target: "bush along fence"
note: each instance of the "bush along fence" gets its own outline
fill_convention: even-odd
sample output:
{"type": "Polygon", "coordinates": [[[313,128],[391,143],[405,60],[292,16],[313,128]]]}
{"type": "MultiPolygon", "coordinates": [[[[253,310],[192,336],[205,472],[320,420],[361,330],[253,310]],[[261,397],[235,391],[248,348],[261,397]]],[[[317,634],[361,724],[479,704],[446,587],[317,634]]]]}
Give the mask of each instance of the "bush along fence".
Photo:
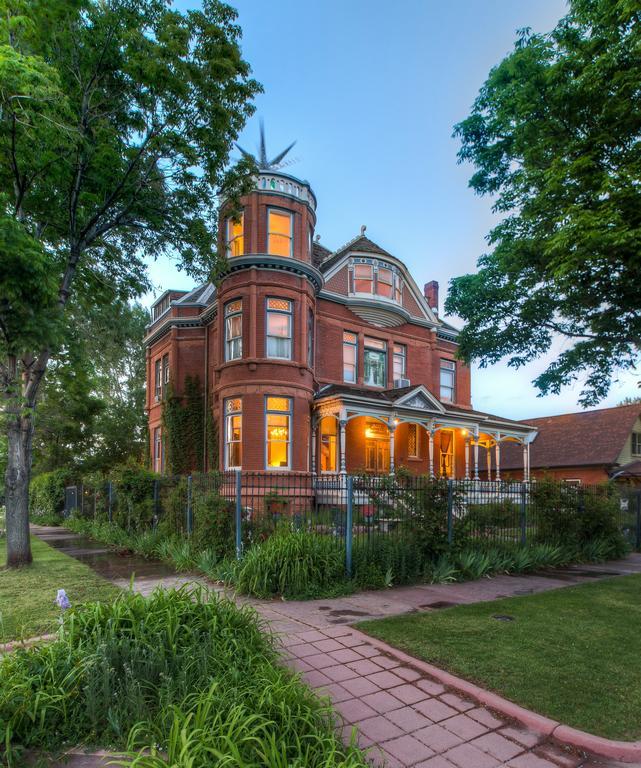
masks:
{"type": "Polygon", "coordinates": [[[311,474],[228,472],[175,477],[159,476],[135,467],[123,469],[109,481],[67,487],[65,493],[65,515],[114,525],[134,535],[153,530],[160,537],[178,537],[189,541],[195,550],[208,549],[216,559],[242,558],[256,545],[267,541],[274,533],[293,532],[315,537],[316,543],[339,551],[348,575],[372,571],[370,581],[384,581],[388,572],[405,582],[421,578],[426,561],[432,563],[447,551],[466,549],[515,548],[544,544],[588,550],[593,546],[615,557],[624,547],[641,548],[641,491],[621,489],[614,485],[579,486],[549,481],[522,483],[445,480],[399,473],[385,476],[357,475],[315,476],[311,474]]]}

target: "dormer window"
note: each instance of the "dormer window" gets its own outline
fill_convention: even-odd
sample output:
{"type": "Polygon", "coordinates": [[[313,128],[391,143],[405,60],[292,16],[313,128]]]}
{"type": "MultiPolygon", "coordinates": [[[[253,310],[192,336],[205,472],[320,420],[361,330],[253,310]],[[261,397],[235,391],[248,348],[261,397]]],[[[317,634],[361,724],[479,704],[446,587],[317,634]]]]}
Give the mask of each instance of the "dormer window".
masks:
{"type": "Polygon", "coordinates": [[[360,295],[367,295],[380,297],[400,304],[402,300],[402,278],[391,265],[371,259],[361,259],[353,261],[350,273],[350,293],[360,295]]]}
{"type": "Polygon", "coordinates": [[[226,241],[227,257],[233,257],[242,256],[244,253],[244,215],[241,213],[239,218],[228,218],[226,222],[226,241]]]}
{"type": "Polygon", "coordinates": [[[289,257],[293,257],[293,218],[292,214],[280,210],[270,209],[268,212],[268,242],[267,249],[269,254],[278,256],[289,257]]]}
{"type": "Polygon", "coordinates": [[[154,322],[170,308],[171,298],[170,294],[168,294],[152,307],[152,321],[154,322]]]}

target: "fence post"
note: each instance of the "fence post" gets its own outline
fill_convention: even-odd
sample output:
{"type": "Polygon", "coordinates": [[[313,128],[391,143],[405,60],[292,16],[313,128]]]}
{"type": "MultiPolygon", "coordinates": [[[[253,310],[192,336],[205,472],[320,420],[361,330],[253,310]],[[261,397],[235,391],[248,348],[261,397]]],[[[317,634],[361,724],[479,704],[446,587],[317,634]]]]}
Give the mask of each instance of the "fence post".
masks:
{"type": "Polygon", "coordinates": [[[240,561],[242,554],[242,481],[241,470],[236,470],[235,475],[235,523],[236,545],[236,558],[240,561]]]}
{"type": "Polygon", "coordinates": [[[187,499],[186,522],[187,534],[191,536],[193,528],[192,513],[192,475],[190,474],[187,479],[187,499]]]}
{"type": "Polygon", "coordinates": [[[345,546],[346,544],[345,556],[346,572],[349,579],[352,575],[352,555],[353,533],[353,476],[350,475],[346,477],[346,489],[347,493],[346,508],[345,546]]]}
{"type": "Polygon", "coordinates": [[[639,551],[641,550],[641,491],[637,491],[636,496],[636,550],[639,551]]]}
{"type": "Polygon", "coordinates": [[[448,482],[447,511],[447,529],[448,545],[451,545],[453,540],[453,493],[454,491],[453,480],[449,479],[448,482]]]}
{"type": "Polygon", "coordinates": [[[527,485],[524,481],[521,485],[520,521],[521,541],[521,545],[525,546],[527,542],[526,506],[526,501],[527,485]]]}

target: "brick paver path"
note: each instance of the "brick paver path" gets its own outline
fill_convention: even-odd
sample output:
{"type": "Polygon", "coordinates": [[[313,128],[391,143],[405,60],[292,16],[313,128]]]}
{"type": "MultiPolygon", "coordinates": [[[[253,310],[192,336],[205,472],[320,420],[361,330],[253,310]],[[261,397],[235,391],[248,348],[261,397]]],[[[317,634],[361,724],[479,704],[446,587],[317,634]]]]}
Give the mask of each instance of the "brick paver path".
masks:
{"type": "MultiPolygon", "coordinates": [[[[433,610],[445,604],[472,603],[502,597],[539,592],[615,575],[641,572],[641,555],[633,555],[623,560],[595,566],[584,566],[528,576],[503,576],[460,584],[412,586],[377,592],[366,592],[343,598],[302,602],[260,601],[236,598],[239,603],[251,604],[279,637],[285,662],[299,672],[310,686],[331,698],[340,718],[337,724],[345,739],[356,738],[360,746],[369,750],[369,756],[374,766],[430,768],[577,768],[614,767],[624,764],[582,756],[554,740],[546,739],[454,692],[393,655],[376,648],[376,641],[349,626],[350,622],[419,610],[433,610]]],[[[172,586],[173,578],[148,573],[140,585],[135,582],[133,587],[147,594],[156,586],[172,586]]],[[[49,538],[46,529],[32,531],[56,547],[56,536],[64,540],[64,551],[74,557],[73,535],[59,530],[49,538]]],[[[128,580],[126,558],[111,553],[117,561],[118,581],[128,580]]],[[[109,577],[108,552],[104,550],[96,560],[96,570],[109,577]]],[[[73,768],[87,768],[105,764],[78,757],[73,768]]],[[[86,542],[78,537],[78,550],[83,553],[86,542]]],[[[78,557],[91,566],[92,558],[78,557]]]]}

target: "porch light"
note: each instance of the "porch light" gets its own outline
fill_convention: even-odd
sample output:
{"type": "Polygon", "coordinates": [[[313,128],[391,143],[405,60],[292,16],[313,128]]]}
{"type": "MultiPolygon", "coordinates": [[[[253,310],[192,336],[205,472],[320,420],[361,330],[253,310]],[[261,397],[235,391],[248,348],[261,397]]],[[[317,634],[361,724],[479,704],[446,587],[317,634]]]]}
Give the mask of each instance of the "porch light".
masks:
{"type": "Polygon", "coordinates": [[[461,433],[463,436],[467,435],[467,430],[462,428],[461,433]]]}
{"type": "Polygon", "coordinates": [[[373,438],[376,436],[374,430],[370,427],[366,427],[365,432],[365,436],[368,438],[373,438]]]}
{"type": "Polygon", "coordinates": [[[395,426],[399,424],[399,420],[397,417],[396,420],[395,418],[393,422],[395,426]]]}

